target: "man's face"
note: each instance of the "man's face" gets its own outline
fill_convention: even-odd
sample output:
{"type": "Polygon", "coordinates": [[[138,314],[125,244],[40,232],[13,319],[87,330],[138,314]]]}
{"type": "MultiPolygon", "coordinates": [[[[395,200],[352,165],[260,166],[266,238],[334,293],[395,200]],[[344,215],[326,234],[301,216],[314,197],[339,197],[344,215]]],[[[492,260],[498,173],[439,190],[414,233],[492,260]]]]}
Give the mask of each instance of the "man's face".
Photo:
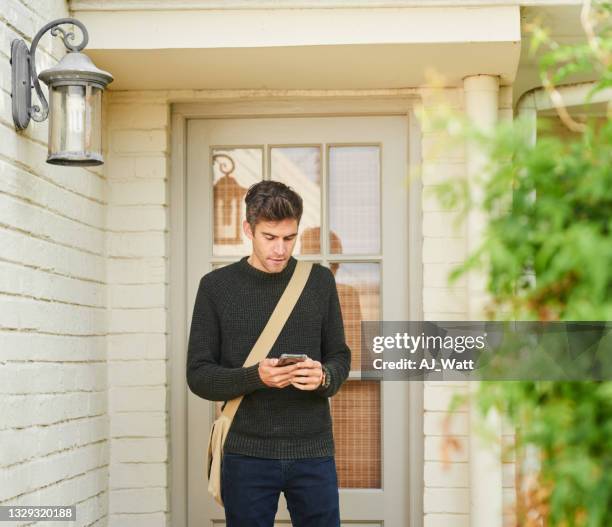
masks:
{"type": "Polygon", "coordinates": [[[285,219],[280,221],[261,221],[256,224],[254,231],[246,220],[243,221],[243,228],[245,233],[252,241],[253,251],[251,257],[251,264],[258,269],[265,272],[274,273],[282,271],[286,266],[291,255],[294,249],[297,238],[298,227],[298,223],[296,219],[285,219]]]}

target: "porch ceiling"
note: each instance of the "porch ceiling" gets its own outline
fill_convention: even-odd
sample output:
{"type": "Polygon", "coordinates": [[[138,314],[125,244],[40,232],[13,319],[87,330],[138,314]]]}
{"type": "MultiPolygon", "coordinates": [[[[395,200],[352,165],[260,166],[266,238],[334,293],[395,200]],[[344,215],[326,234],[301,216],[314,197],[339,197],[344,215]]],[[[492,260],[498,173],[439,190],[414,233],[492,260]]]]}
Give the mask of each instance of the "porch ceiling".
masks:
{"type": "MultiPolygon", "coordinates": [[[[534,56],[529,53],[531,35],[525,29],[527,23],[536,22],[548,31],[552,39],[561,44],[576,44],[586,42],[586,37],[580,21],[580,14],[582,5],[573,5],[531,6],[521,8],[522,39],[523,43],[518,71],[513,87],[513,99],[515,103],[524,92],[542,84],[539,76],[537,64],[542,55],[543,49],[534,56]]],[[[595,80],[597,76],[592,73],[581,73],[569,77],[563,84],[595,80]]]]}
{"type": "Polygon", "coordinates": [[[115,80],[109,87],[114,90],[167,89],[350,89],[412,87],[424,84],[426,71],[433,68],[445,77],[447,85],[457,85],[465,76],[480,73],[499,75],[503,84],[513,84],[520,57],[520,12],[517,6],[502,7],[367,9],[313,9],[141,11],[74,11],[74,15],[86,24],[91,40],[86,50],[98,66],[113,73],[115,80]]]}

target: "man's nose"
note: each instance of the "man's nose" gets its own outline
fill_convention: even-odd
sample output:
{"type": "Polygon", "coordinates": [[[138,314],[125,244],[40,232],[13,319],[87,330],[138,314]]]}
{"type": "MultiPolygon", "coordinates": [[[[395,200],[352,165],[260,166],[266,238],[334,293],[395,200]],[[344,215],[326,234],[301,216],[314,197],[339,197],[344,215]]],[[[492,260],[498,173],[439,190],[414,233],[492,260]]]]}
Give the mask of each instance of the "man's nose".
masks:
{"type": "Polygon", "coordinates": [[[277,242],[274,247],[274,253],[279,256],[282,256],[285,252],[285,246],[282,240],[281,242],[277,242]]]}

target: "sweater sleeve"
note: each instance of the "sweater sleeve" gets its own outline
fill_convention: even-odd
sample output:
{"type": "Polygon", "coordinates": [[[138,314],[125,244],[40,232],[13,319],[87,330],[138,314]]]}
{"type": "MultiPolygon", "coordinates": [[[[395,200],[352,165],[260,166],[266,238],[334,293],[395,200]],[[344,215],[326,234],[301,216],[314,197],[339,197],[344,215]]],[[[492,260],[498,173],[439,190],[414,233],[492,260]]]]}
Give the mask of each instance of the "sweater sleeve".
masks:
{"type": "Polygon", "coordinates": [[[331,271],[327,270],[330,290],[326,312],[323,319],[322,336],[322,364],[327,368],[330,379],[328,388],[318,387],[315,392],[325,397],[330,397],[337,393],[349,374],[351,363],[351,351],[346,343],[342,315],[335,279],[331,271]]]}
{"type": "Polygon", "coordinates": [[[215,401],[226,401],[252,392],[260,388],[266,387],[259,375],[258,364],[245,368],[228,368],[220,365],[221,343],[221,332],[218,309],[211,295],[209,280],[204,276],[200,282],[195,302],[188,344],[187,363],[186,368],[187,384],[192,392],[202,398],[215,401]]]}

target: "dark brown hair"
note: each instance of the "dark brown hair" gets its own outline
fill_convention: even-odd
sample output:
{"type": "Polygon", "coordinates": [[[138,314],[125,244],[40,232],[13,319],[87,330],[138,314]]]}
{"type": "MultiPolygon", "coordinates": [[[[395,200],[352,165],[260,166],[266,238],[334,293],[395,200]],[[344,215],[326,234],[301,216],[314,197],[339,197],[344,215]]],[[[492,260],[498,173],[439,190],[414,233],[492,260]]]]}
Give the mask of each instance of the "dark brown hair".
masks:
{"type": "Polygon", "coordinates": [[[259,221],[278,221],[291,218],[296,219],[299,224],[303,211],[303,202],[301,197],[292,189],[288,186],[278,181],[271,181],[265,180],[250,186],[245,196],[246,210],[246,219],[253,230],[259,221]]]}

